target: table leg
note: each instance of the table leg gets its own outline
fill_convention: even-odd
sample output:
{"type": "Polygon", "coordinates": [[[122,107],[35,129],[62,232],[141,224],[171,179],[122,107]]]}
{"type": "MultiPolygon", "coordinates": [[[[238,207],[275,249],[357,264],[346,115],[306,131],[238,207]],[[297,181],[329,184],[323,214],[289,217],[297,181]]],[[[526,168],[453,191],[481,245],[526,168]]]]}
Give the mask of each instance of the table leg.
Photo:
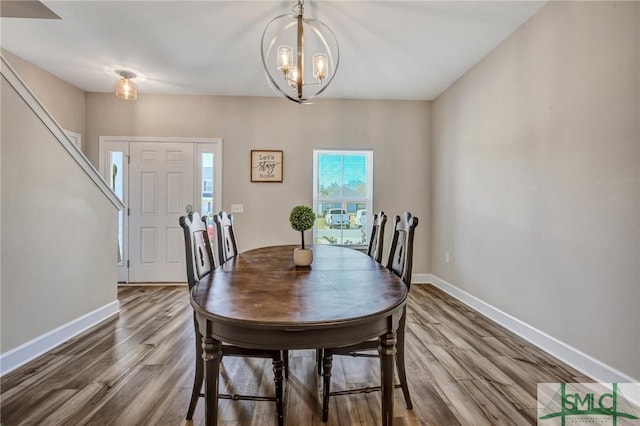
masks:
{"type": "Polygon", "coordinates": [[[208,426],[213,426],[217,424],[218,412],[218,386],[220,362],[222,355],[221,342],[210,337],[202,336],[202,344],[203,352],[202,356],[205,366],[205,424],[208,426]]]}
{"type": "Polygon", "coordinates": [[[396,353],[396,332],[392,331],[387,333],[379,338],[380,370],[381,377],[382,421],[382,426],[389,426],[393,424],[394,393],[394,357],[396,353]]]}

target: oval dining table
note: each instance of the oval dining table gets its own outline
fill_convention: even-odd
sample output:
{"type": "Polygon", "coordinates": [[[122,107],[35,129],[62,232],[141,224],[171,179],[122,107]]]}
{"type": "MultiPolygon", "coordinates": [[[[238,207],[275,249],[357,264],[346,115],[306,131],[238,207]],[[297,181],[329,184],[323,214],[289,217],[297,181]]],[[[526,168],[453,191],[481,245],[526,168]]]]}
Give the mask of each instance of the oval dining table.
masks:
{"type": "Polygon", "coordinates": [[[375,338],[379,340],[381,391],[381,417],[383,425],[391,425],[393,417],[394,361],[396,349],[396,332],[408,294],[407,288],[399,277],[359,250],[337,246],[313,245],[313,263],[307,267],[298,267],[293,262],[294,246],[274,246],[258,248],[241,253],[226,262],[196,284],[191,291],[191,304],[195,312],[202,340],[205,369],[205,424],[217,425],[219,364],[221,359],[221,343],[225,342],[247,348],[287,350],[339,347],[375,338]]]}

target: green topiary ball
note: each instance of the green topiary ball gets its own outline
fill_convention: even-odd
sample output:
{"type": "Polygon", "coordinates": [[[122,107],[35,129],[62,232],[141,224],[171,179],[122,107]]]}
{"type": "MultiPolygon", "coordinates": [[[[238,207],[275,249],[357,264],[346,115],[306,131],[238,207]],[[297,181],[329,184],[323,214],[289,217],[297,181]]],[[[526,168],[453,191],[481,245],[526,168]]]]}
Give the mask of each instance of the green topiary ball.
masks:
{"type": "Polygon", "coordinates": [[[306,206],[301,205],[299,206],[295,206],[291,211],[289,220],[292,228],[297,231],[302,232],[312,228],[314,224],[316,217],[315,213],[311,208],[306,206]]]}

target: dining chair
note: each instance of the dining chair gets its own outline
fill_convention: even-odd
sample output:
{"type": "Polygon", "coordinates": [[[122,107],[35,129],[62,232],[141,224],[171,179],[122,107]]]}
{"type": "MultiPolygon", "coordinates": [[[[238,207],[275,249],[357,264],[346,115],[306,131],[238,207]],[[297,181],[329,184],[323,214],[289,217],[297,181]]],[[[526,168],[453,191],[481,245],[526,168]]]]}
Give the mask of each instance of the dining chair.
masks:
{"type": "MultiPolygon", "coordinates": [[[[189,290],[200,280],[211,273],[215,273],[214,259],[208,234],[206,217],[201,217],[198,212],[191,211],[186,215],[179,218],[179,222],[184,232],[186,259],[187,278],[189,290]]],[[[249,349],[223,343],[221,347],[222,357],[229,356],[264,358],[271,358],[273,363],[273,369],[275,377],[275,396],[233,395],[220,394],[219,398],[236,400],[275,401],[279,425],[284,424],[284,417],[283,400],[284,396],[283,371],[285,367],[283,359],[283,351],[277,350],[269,350],[249,349]]],[[[192,420],[199,397],[205,396],[201,393],[204,377],[204,362],[202,356],[202,335],[199,330],[195,310],[193,317],[195,333],[196,363],[194,383],[189,406],[185,420],[192,420]]]]}
{"type": "MultiPolygon", "coordinates": [[[[217,251],[218,255],[219,265],[223,264],[228,260],[236,256],[239,252],[235,235],[233,214],[229,214],[225,211],[221,211],[212,217],[216,226],[217,251]]],[[[284,370],[285,378],[288,379],[289,369],[289,353],[287,349],[283,351],[284,370]]]]}
{"type": "Polygon", "coordinates": [[[221,265],[231,258],[237,255],[238,251],[234,228],[234,220],[233,215],[221,210],[218,214],[214,215],[213,219],[216,226],[217,248],[219,263],[221,265]]]}
{"type": "Polygon", "coordinates": [[[367,254],[374,259],[380,264],[382,260],[383,248],[384,230],[386,225],[387,217],[383,211],[381,211],[374,214],[373,219],[373,224],[367,254]]]}
{"type": "MultiPolygon", "coordinates": [[[[381,264],[383,253],[383,249],[384,229],[386,224],[387,218],[386,214],[382,211],[381,211],[374,214],[373,218],[371,234],[368,246],[367,254],[377,262],[381,264]]],[[[321,375],[322,369],[322,365],[323,349],[316,349],[316,363],[317,373],[321,375]]]]}
{"type": "MultiPolygon", "coordinates": [[[[414,217],[408,212],[404,212],[401,216],[395,215],[393,222],[393,236],[390,246],[388,259],[386,267],[402,279],[408,290],[410,290],[411,282],[414,232],[418,224],[418,218],[414,217]]],[[[328,421],[329,403],[329,397],[348,394],[365,393],[382,390],[380,386],[334,391],[330,391],[331,373],[333,355],[346,355],[354,357],[379,357],[377,350],[379,343],[377,338],[348,346],[337,348],[326,348],[322,350],[322,377],[323,383],[322,396],[322,422],[328,421]]],[[[410,411],[413,407],[406,378],[405,357],[406,304],[398,325],[395,361],[400,384],[395,385],[396,388],[401,387],[406,405],[410,411]]]]}

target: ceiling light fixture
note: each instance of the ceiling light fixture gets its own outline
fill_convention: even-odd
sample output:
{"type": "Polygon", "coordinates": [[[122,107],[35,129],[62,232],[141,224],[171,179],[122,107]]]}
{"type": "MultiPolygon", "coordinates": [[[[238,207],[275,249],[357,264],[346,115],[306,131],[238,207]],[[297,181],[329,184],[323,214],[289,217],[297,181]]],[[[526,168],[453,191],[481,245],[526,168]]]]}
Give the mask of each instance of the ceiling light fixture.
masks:
{"type": "Polygon", "coordinates": [[[115,70],[115,73],[121,77],[116,83],[115,91],[115,95],[120,98],[127,100],[137,100],[137,85],[132,79],[136,78],[136,74],[132,72],[124,70],[115,70]]]}
{"type": "Polygon", "coordinates": [[[268,83],[275,91],[288,99],[301,104],[312,103],[312,99],[321,97],[325,95],[335,76],[340,59],[338,42],[332,30],[322,22],[316,19],[303,17],[304,9],[304,0],[299,0],[293,8],[294,14],[286,14],[278,16],[269,22],[262,35],[261,46],[262,61],[268,83]],[[311,65],[312,73],[306,74],[305,50],[317,52],[311,56],[311,65]],[[274,56],[271,53],[276,45],[274,56]]]}

